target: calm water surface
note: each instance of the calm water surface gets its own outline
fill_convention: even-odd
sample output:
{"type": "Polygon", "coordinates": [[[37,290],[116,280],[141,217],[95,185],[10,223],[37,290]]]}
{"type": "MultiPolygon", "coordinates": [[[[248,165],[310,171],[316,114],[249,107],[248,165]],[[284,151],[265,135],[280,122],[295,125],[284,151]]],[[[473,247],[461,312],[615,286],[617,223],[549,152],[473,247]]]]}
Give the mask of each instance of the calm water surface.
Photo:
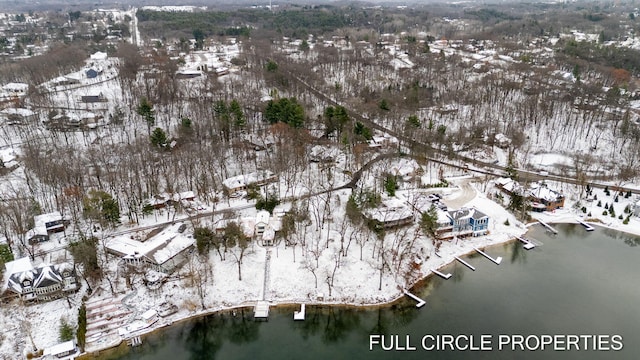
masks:
{"type": "Polygon", "coordinates": [[[415,309],[415,302],[405,299],[392,306],[366,310],[341,307],[307,307],[307,319],[303,322],[293,322],[292,315],[294,308],[272,309],[268,322],[254,322],[252,308],[237,312],[236,316],[224,313],[182,323],[142,339],[145,344],[124,354],[112,354],[103,358],[145,360],[232,359],[524,359],[640,359],[640,287],[638,280],[640,264],[640,238],[599,228],[589,234],[580,226],[558,225],[559,235],[553,235],[536,226],[528,235],[544,244],[527,252],[518,242],[490,248],[486,251],[493,256],[503,256],[503,264],[497,266],[481,256],[473,255],[466,260],[477,268],[475,272],[456,262],[444,270],[455,274],[448,281],[438,278],[431,279],[416,291],[428,302],[422,309],[415,309]],[[498,335],[618,334],[623,337],[624,348],[620,351],[512,351],[508,349],[498,350],[498,335]],[[482,335],[491,335],[493,351],[426,351],[420,347],[421,337],[431,334],[473,335],[477,339],[482,335]],[[369,351],[369,334],[399,334],[402,347],[410,336],[410,344],[418,348],[414,351],[369,351]]]}

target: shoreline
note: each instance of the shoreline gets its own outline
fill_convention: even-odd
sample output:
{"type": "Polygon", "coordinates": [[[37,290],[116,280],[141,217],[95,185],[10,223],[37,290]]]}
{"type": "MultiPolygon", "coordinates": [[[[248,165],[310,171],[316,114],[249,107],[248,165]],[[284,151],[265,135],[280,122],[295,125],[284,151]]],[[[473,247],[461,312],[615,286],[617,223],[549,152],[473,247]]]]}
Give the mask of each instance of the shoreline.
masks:
{"type": "MultiPolygon", "coordinates": [[[[358,303],[350,302],[328,302],[324,301],[318,302],[308,302],[294,301],[290,299],[279,301],[269,301],[269,306],[279,308],[297,308],[302,303],[312,306],[334,306],[361,309],[372,309],[390,306],[402,300],[406,295],[401,291],[391,295],[391,298],[377,302],[371,303],[362,302],[358,303]]],[[[161,331],[166,328],[177,324],[219,313],[227,312],[243,308],[250,309],[255,306],[257,300],[247,301],[231,306],[225,306],[203,310],[148,329],[135,336],[146,336],[161,331]]],[[[126,340],[122,338],[122,341],[116,345],[106,347],[97,349],[90,352],[84,352],[77,357],[81,360],[93,358],[94,356],[105,355],[110,351],[114,351],[126,344],[126,340]]],[[[445,262],[441,264],[435,269],[440,271],[445,267],[450,265],[456,261],[455,257],[468,257],[476,251],[472,249],[450,254],[442,258],[445,262]]],[[[494,242],[482,245],[472,245],[482,250],[519,241],[512,235],[501,241],[496,241],[487,237],[483,238],[494,242]]],[[[411,290],[418,286],[424,285],[428,281],[436,274],[429,270],[427,274],[417,280],[405,289],[411,290]]],[[[597,221],[584,220],[586,222],[602,228],[617,231],[636,236],[640,236],[640,234],[618,229],[597,221]]],[[[563,219],[544,221],[549,224],[562,224],[581,225],[574,219],[570,219],[563,219]]],[[[519,235],[526,235],[530,230],[533,225],[541,225],[535,217],[534,220],[524,225],[523,232],[519,235]]],[[[126,349],[130,350],[130,346],[126,345],[126,349]]]]}
{"type": "MultiPolygon", "coordinates": [[[[269,301],[269,306],[278,308],[293,307],[298,307],[303,303],[310,306],[333,306],[362,309],[373,309],[390,306],[402,300],[406,295],[401,291],[391,295],[390,299],[372,303],[338,302],[309,302],[293,301],[289,299],[278,301],[269,301]]],[[[208,309],[188,315],[158,326],[151,327],[135,335],[142,337],[155,333],[173,325],[219,313],[231,311],[237,309],[254,307],[258,300],[252,300],[243,302],[239,304],[208,309]]],[[[76,358],[80,360],[92,358],[120,348],[127,339],[123,339],[116,345],[109,346],[82,353],[76,358]]],[[[445,267],[450,265],[456,261],[455,257],[466,257],[476,252],[472,249],[467,251],[451,254],[442,258],[445,262],[434,269],[441,270],[445,267]]],[[[485,236],[484,240],[489,240],[494,242],[487,244],[473,246],[482,250],[496,246],[508,244],[518,240],[514,237],[510,236],[502,241],[493,240],[485,236]]],[[[411,290],[418,286],[422,285],[436,275],[436,274],[429,270],[427,274],[417,280],[409,286],[405,290],[411,290]]],[[[529,231],[529,224],[525,224],[523,235],[529,231]]],[[[126,349],[132,348],[127,345],[126,349]]]]}

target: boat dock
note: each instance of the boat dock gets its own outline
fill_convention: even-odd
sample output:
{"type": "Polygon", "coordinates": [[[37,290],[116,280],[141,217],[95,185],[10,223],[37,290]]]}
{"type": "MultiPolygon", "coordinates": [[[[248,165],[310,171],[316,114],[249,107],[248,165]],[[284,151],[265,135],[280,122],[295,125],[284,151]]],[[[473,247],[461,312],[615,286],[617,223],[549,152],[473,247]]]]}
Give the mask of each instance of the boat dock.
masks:
{"type": "Polygon", "coordinates": [[[462,259],[456,256],[455,259],[462,263],[462,264],[466,266],[472,270],[474,271],[476,270],[475,267],[470,264],[462,259]]]}
{"type": "Polygon", "coordinates": [[[267,320],[268,319],[269,311],[269,306],[268,302],[264,301],[258,301],[254,309],[254,318],[257,319],[263,319],[267,320]]]}
{"type": "Polygon", "coordinates": [[[553,227],[541,220],[538,220],[538,222],[550,231],[555,234],[558,234],[558,231],[553,228],[553,227]]]}
{"type": "Polygon", "coordinates": [[[497,265],[501,265],[500,264],[502,260],[502,257],[498,257],[495,259],[490,256],[484,252],[479,249],[474,247],[475,250],[479,253],[493,262],[497,265]]]}
{"type": "Polygon", "coordinates": [[[433,269],[431,269],[432,272],[441,277],[445,279],[446,280],[448,279],[453,275],[450,273],[445,274],[437,270],[433,269]]]}
{"type": "Polygon", "coordinates": [[[126,342],[131,346],[134,347],[141,345],[142,345],[142,341],[140,336],[136,336],[131,338],[126,342]]]}
{"type": "Polygon", "coordinates": [[[303,321],[305,320],[305,312],[306,314],[305,304],[301,304],[301,310],[299,311],[294,311],[294,320],[298,320],[303,321]]]}
{"type": "Polygon", "coordinates": [[[410,297],[419,303],[416,304],[417,309],[418,308],[420,308],[426,304],[426,302],[415,295],[411,293],[405,289],[404,292],[404,294],[410,297]]]}
{"type": "Polygon", "coordinates": [[[529,250],[535,248],[536,246],[534,243],[527,239],[519,236],[516,236],[517,239],[521,241],[524,245],[524,249],[529,250]]]}
{"type": "Polygon", "coordinates": [[[578,218],[577,221],[579,223],[583,226],[584,226],[586,231],[593,231],[595,228],[583,221],[582,219],[578,218]]]}

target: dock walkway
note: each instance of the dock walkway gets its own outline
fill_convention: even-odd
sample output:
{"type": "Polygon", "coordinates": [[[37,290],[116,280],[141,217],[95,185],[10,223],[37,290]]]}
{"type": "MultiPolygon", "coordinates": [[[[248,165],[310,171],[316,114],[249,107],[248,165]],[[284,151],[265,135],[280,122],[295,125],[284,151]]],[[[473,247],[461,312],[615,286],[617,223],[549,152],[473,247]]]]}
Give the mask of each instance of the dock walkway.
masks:
{"type": "Polygon", "coordinates": [[[595,228],[590,225],[582,220],[583,219],[578,218],[577,221],[579,223],[583,226],[584,226],[586,231],[594,231],[595,228]]]}
{"type": "Polygon", "coordinates": [[[502,257],[498,257],[495,259],[493,258],[489,255],[479,249],[474,247],[474,251],[475,250],[479,253],[493,262],[497,265],[501,265],[500,264],[502,260],[502,257]]]}
{"type": "Polygon", "coordinates": [[[476,268],[464,260],[459,257],[456,256],[455,259],[462,263],[462,264],[466,266],[475,272],[476,268]]]}
{"type": "Polygon", "coordinates": [[[426,302],[417,296],[409,292],[408,290],[404,289],[404,294],[418,302],[416,305],[417,308],[420,308],[426,304],[426,302]]]}
{"type": "Polygon", "coordinates": [[[538,222],[550,231],[555,234],[558,234],[558,231],[551,226],[545,222],[541,220],[538,220],[538,222]]]}

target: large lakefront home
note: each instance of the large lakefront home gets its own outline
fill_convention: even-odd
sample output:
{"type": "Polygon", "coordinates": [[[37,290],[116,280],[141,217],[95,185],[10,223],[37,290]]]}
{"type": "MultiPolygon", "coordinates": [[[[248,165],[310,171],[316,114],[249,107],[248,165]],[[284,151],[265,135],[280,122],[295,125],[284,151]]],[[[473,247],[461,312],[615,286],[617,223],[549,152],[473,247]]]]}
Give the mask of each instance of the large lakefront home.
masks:
{"type": "Polygon", "coordinates": [[[6,263],[5,281],[2,296],[6,298],[18,297],[26,301],[46,301],[59,298],[78,289],[74,267],[72,264],[66,262],[53,265],[48,265],[44,264],[37,266],[33,266],[29,258],[25,257],[20,259],[6,263]]]}

